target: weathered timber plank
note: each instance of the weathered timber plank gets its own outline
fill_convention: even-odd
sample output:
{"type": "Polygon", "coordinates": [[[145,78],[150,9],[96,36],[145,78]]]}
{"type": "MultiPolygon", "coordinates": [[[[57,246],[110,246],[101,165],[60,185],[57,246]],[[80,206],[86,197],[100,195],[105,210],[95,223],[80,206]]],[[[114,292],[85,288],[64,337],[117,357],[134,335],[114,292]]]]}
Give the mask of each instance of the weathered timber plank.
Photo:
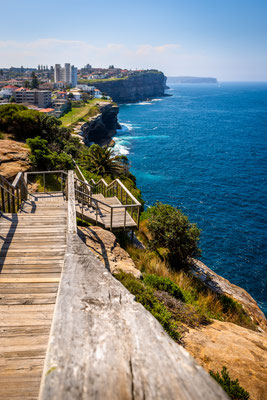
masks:
{"type": "Polygon", "coordinates": [[[43,376],[39,400],[69,400],[88,399],[101,400],[105,399],[120,400],[140,399],[153,400],[161,399],[172,400],[216,400],[228,398],[217,384],[194,360],[186,351],[169,337],[152,315],[139,304],[135,302],[133,297],[104,267],[76,235],[69,235],[68,249],[65,260],[65,265],[62,275],[43,376]]]}
{"type": "Polygon", "coordinates": [[[39,293],[24,295],[26,294],[12,294],[8,293],[10,294],[1,294],[0,297],[0,305],[32,305],[51,304],[55,304],[56,300],[56,293],[39,293]]]}
{"type": "MultiPolygon", "coordinates": [[[[2,275],[4,276],[0,275],[0,283],[48,283],[55,283],[60,281],[60,275],[59,273],[57,277],[53,276],[46,274],[46,276],[37,277],[39,276],[31,277],[26,276],[14,277],[6,276],[7,274],[2,275]]],[[[12,275],[14,274],[10,274],[8,275],[12,275]]]]}

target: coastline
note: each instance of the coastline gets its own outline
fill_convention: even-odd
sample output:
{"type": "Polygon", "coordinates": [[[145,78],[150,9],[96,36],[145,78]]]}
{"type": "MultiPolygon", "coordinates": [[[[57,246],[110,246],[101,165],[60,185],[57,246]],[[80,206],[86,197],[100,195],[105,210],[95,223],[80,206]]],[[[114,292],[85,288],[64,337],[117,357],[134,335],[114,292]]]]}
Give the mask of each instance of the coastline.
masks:
{"type": "MultiPolygon", "coordinates": [[[[150,163],[154,157],[160,157],[161,152],[168,148],[169,153],[173,147],[172,142],[172,137],[164,127],[168,125],[166,114],[169,104],[183,104],[184,98],[187,103],[188,96],[181,97],[181,89],[176,89],[177,85],[172,85],[172,98],[159,98],[160,102],[143,102],[132,104],[123,104],[120,109],[119,120],[122,126],[122,130],[118,130],[114,138],[115,142],[114,150],[119,154],[123,154],[128,156],[132,165],[132,170],[137,178],[137,183],[145,197],[147,206],[153,204],[159,185],[169,185],[169,178],[164,173],[164,167],[156,173],[158,163],[150,163]],[[151,152],[155,150],[157,144],[157,156],[152,156],[151,152]],[[160,120],[155,120],[157,114],[160,120]]],[[[250,257],[252,244],[246,248],[235,246],[233,250],[225,249],[220,245],[226,233],[228,242],[235,232],[226,225],[222,228],[224,233],[219,236],[220,228],[224,221],[218,219],[222,216],[217,214],[216,208],[227,207],[228,197],[221,199],[220,203],[211,200],[207,201],[207,194],[201,192],[196,185],[202,178],[195,175],[193,177],[195,184],[193,188],[194,192],[189,194],[195,202],[187,207],[188,199],[186,195],[189,189],[188,185],[189,181],[182,181],[182,187],[179,183],[177,192],[164,197],[160,191],[157,198],[164,202],[170,202],[185,211],[193,222],[199,222],[203,231],[202,242],[204,242],[204,256],[201,260],[215,272],[239,287],[244,288],[257,302],[262,310],[267,311],[262,292],[264,288],[262,279],[253,279],[253,274],[262,269],[262,265],[255,266],[252,270],[251,280],[246,265],[246,260],[250,257]],[[218,229],[214,237],[214,234],[216,224],[218,224],[218,229]]],[[[220,89],[215,85],[211,87],[196,85],[196,93],[203,91],[207,99],[211,89],[211,101],[214,95],[220,96],[220,92],[226,93],[235,90],[235,85],[232,83],[226,86],[221,85],[220,89]]],[[[201,161],[199,152],[196,145],[196,156],[199,160],[198,165],[204,167],[205,161],[201,161]]],[[[252,93],[253,85],[249,84],[248,89],[248,94],[252,93]]],[[[195,103],[200,105],[201,97],[195,98],[195,103]]],[[[235,205],[238,214],[239,210],[237,199],[235,205]]],[[[189,89],[189,94],[194,89],[192,84],[189,89]]],[[[183,135],[187,147],[188,139],[183,135]]],[[[242,85],[238,83],[237,88],[242,89],[242,85]]],[[[171,155],[177,155],[173,148],[171,155]]],[[[178,126],[177,130],[181,136],[181,130],[178,126]]],[[[212,196],[216,196],[216,192],[211,191],[212,196]]],[[[194,140],[192,135],[190,141],[194,140]]],[[[181,175],[179,171],[177,178],[181,175]]],[[[178,155],[179,160],[182,155],[178,155]]],[[[229,223],[231,222],[229,213],[229,223]]],[[[184,161],[182,160],[181,169],[184,161]]],[[[251,239],[247,236],[246,240],[251,239]]],[[[188,89],[184,88],[184,92],[188,89]]]]}

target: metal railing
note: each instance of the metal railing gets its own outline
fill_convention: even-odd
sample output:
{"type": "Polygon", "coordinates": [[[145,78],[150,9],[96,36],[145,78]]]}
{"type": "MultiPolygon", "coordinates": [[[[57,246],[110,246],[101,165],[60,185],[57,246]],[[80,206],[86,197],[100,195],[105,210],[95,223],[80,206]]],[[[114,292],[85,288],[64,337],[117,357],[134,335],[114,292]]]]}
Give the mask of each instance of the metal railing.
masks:
{"type": "Polygon", "coordinates": [[[25,173],[25,179],[28,191],[29,194],[38,193],[46,193],[65,192],[65,188],[68,174],[62,170],[56,170],[52,171],[33,171],[25,173]]]}
{"type": "Polygon", "coordinates": [[[74,180],[75,192],[75,198],[81,203],[81,207],[82,220],[86,214],[83,209],[86,206],[91,207],[91,211],[95,210],[95,222],[98,223],[100,219],[101,210],[110,213],[110,231],[114,228],[113,224],[114,220],[114,214],[115,210],[122,209],[124,210],[124,215],[122,228],[125,230],[127,227],[127,213],[135,223],[137,228],[139,228],[141,204],[123,184],[118,178],[109,184],[102,178],[96,183],[92,178],[89,184],[76,164],[76,176],[74,180]],[[110,197],[117,197],[121,204],[108,204],[103,200],[98,199],[93,196],[101,193],[105,198],[110,197]]]}
{"type": "Polygon", "coordinates": [[[0,174],[0,212],[5,213],[17,213],[19,210],[23,202],[27,199],[28,193],[27,186],[22,172],[19,172],[14,179],[13,183],[11,183],[4,177],[0,174]]]}

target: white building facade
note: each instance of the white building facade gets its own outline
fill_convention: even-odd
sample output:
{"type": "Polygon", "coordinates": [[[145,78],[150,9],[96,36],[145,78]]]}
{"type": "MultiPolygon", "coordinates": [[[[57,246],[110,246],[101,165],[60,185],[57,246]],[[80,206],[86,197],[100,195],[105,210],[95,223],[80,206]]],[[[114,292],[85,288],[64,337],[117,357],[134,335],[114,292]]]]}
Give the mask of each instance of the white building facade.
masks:
{"type": "Polygon", "coordinates": [[[71,86],[74,87],[77,85],[77,68],[69,63],[65,63],[63,68],[60,64],[55,64],[54,73],[54,81],[55,83],[62,82],[71,86]]]}

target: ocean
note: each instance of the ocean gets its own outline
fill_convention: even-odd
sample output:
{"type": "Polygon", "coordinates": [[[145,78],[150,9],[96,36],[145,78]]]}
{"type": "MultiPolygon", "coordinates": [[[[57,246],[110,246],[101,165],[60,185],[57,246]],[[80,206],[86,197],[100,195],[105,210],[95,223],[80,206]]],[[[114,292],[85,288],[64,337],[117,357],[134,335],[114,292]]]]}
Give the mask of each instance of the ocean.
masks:
{"type": "Polygon", "coordinates": [[[147,206],[153,205],[157,200],[176,206],[189,216],[190,222],[195,222],[202,231],[200,245],[202,252],[201,260],[209,267],[233,283],[246,289],[255,299],[263,311],[267,314],[266,255],[266,176],[267,172],[266,149],[267,115],[267,83],[222,83],[218,84],[185,85],[171,84],[167,92],[170,96],[134,104],[120,105],[119,120],[122,127],[115,137],[115,152],[127,155],[131,165],[131,171],[137,178],[137,185],[141,190],[147,206]]]}

